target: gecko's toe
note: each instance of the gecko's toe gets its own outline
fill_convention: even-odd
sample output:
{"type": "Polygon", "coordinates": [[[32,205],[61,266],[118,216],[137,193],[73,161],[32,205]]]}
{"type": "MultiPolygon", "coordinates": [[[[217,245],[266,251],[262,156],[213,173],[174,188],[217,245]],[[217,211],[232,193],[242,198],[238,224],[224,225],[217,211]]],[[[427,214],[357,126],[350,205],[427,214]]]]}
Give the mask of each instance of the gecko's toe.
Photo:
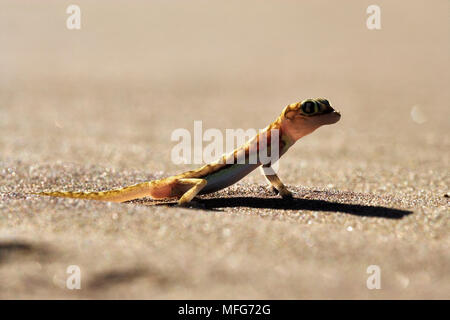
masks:
{"type": "Polygon", "coordinates": [[[270,189],[270,191],[277,195],[278,193],[279,195],[279,192],[275,187],[271,186],[269,187],[270,189]]]}
{"type": "Polygon", "coordinates": [[[290,201],[294,199],[294,198],[293,194],[289,191],[285,190],[287,191],[282,192],[281,195],[284,200],[290,201]]]}
{"type": "Polygon", "coordinates": [[[191,206],[191,202],[179,202],[178,201],[177,206],[187,208],[185,207],[189,207],[191,206]]]}

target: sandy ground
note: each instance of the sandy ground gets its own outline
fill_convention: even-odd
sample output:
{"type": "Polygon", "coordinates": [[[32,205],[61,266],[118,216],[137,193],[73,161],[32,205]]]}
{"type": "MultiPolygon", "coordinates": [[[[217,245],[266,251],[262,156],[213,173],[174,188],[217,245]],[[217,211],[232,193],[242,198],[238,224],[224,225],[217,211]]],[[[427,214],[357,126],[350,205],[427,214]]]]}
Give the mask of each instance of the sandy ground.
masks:
{"type": "Polygon", "coordinates": [[[141,2],[77,1],[82,11],[82,29],[76,32],[65,28],[67,2],[1,1],[0,9],[0,298],[350,298],[450,298],[449,147],[449,79],[450,29],[448,1],[376,2],[381,6],[382,30],[371,31],[366,28],[366,9],[373,1],[350,1],[339,7],[334,1],[283,2],[197,1],[167,1],[141,2]],[[297,143],[280,161],[279,176],[297,194],[294,202],[286,202],[271,194],[257,171],[233,187],[199,200],[204,208],[183,209],[168,205],[150,206],[148,200],[119,204],[32,196],[29,192],[45,190],[94,190],[123,186],[170,175],[196,166],[172,163],[170,134],[179,127],[193,131],[193,120],[203,120],[203,128],[263,128],[290,102],[323,95],[342,112],[341,122],[321,129],[297,143]],[[81,290],[66,289],[67,266],[78,265],[81,271],[81,290]],[[369,265],[381,267],[381,290],[369,290],[366,285],[369,265]]]}

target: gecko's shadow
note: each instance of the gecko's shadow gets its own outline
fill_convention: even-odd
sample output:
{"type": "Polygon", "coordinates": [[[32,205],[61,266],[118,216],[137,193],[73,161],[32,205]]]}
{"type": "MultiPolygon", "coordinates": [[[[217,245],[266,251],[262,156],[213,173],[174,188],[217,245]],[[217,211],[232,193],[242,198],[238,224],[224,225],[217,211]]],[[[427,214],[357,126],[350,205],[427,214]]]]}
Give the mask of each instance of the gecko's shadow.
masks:
{"type": "Polygon", "coordinates": [[[196,209],[213,210],[215,211],[219,208],[224,208],[245,207],[259,209],[301,210],[305,210],[331,212],[340,212],[358,216],[371,217],[375,217],[391,219],[400,219],[413,213],[412,211],[391,208],[380,206],[376,206],[353,204],[349,204],[311,199],[303,199],[295,198],[291,200],[284,200],[280,198],[239,197],[233,197],[229,198],[217,198],[197,199],[198,204],[192,207],[196,209]]]}
{"type": "Polygon", "coordinates": [[[333,212],[340,212],[359,216],[387,218],[392,219],[400,219],[407,215],[412,214],[412,211],[402,210],[379,206],[374,206],[340,203],[321,200],[309,199],[302,199],[296,198],[287,201],[280,198],[237,197],[236,197],[234,198],[224,198],[202,199],[201,203],[208,209],[228,207],[246,207],[264,209],[300,210],[322,211],[333,212]]]}

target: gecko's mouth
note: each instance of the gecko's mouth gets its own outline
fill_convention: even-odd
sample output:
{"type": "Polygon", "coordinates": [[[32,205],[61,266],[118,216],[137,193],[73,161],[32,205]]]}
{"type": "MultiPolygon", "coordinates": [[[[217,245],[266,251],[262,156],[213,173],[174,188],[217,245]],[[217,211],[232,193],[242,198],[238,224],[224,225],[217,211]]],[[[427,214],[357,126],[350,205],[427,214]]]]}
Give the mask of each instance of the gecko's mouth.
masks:
{"type": "Polygon", "coordinates": [[[341,117],[341,115],[339,111],[335,110],[331,107],[328,107],[322,114],[318,115],[322,122],[322,125],[331,124],[335,123],[339,121],[341,117]]]}

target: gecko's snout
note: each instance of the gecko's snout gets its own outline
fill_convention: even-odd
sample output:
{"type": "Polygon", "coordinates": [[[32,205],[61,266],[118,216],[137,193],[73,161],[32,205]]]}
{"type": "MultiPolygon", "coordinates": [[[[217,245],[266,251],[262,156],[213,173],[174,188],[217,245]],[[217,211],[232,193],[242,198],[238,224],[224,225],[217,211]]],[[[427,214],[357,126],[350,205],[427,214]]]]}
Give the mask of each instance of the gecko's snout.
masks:
{"type": "Polygon", "coordinates": [[[329,110],[324,114],[329,113],[333,113],[339,116],[340,118],[341,114],[340,111],[333,108],[334,107],[329,106],[329,110]]]}
{"type": "Polygon", "coordinates": [[[333,124],[339,121],[341,117],[341,113],[337,110],[334,109],[331,105],[328,100],[321,98],[320,98],[312,100],[317,104],[317,110],[318,112],[316,113],[318,122],[321,124],[319,125],[324,125],[333,124]]]}
{"type": "Polygon", "coordinates": [[[325,118],[322,120],[324,125],[331,124],[333,124],[339,121],[341,117],[341,115],[339,111],[334,110],[324,115],[320,118],[325,118]]]}

